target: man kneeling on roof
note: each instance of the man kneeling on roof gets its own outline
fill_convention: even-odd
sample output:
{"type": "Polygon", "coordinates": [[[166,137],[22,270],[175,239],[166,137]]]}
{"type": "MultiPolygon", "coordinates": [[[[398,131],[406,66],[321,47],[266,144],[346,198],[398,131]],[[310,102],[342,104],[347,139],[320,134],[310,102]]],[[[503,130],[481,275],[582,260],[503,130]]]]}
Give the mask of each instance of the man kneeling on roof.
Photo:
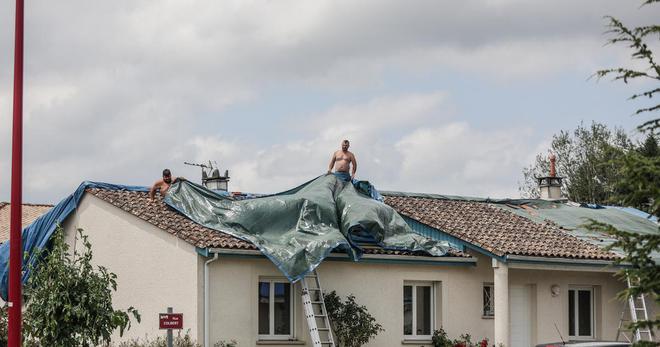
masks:
{"type": "Polygon", "coordinates": [[[167,192],[172,184],[180,180],[186,180],[182,177],[176,177],[173,181],[172,178],[171,171],[168,169],[164,169],[162,173],[163,178],[155,182],[151,188],[149,192],[149,197],[153,200],[156,192],[158,189],[163,197],[167,192]]]}

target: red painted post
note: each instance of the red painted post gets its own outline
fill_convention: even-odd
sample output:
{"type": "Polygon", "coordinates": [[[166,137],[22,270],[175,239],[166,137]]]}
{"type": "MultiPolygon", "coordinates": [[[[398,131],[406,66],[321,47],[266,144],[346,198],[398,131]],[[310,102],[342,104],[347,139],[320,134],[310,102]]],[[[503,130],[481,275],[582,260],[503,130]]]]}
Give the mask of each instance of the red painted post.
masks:
{"type": "Polygon", "coordinates": [[[21,223],[22,207],[22,122],[23,88],[24,14],[24,0],[16,0],[15,45],[14,72],[13,127],[12,136],[12,156],[11,189],[10,232],[10,243],[9,278],[8,295],[10,304],[8,318],[8,347],[21,347],[21,318],[22,300],[21,279],[22,257],[21,223]]]}

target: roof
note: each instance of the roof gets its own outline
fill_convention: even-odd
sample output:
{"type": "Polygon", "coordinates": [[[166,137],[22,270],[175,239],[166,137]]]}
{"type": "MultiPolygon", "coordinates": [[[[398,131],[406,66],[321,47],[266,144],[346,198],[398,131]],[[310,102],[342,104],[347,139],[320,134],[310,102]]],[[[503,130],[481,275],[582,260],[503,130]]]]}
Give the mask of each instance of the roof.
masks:
{"type": "MultiPolygon", "coordinates": [[[[53,207],[53,205],[43,204],[22,204],[22,228],[24,228],[53,207]]],[[[9,239],[10,231],[10,216],[11,204],[7,202],[0,202],[0,243],[3,243],[9,239]]]]}
{"type": "Polygon", "coordinates": [[[426,195],[412,195],[403,193],[383,192],[385,203],[391,206],[401,214],[479,247],[498,256],[513,255],[590,259],[615,260],[617,255],[567,233],[556,223],[535,221],[500,207],[486,199],[455,199],[451,197],[426,195]]]}
{"type": "MultiPolygon", "coordinates": [[[[201,225],[194,222],[182,214],[165,204],[158,194],[154,200],[149,199],[148,192],[114,190],[91,188],[87,192],[177,237],[199,248],[215,248],[234,249],[257,250],[256,246],[249,242],[241,240],[235,237],[201,225]]],[[[402,251],[393,251],[370,247],[365,249],[365,254],[410,255],[423,255],[418,253],[402,251]]],[[[452,250],[448,256],[463,257],[469,257],[468,255],[457,250],[452,250]]]]}

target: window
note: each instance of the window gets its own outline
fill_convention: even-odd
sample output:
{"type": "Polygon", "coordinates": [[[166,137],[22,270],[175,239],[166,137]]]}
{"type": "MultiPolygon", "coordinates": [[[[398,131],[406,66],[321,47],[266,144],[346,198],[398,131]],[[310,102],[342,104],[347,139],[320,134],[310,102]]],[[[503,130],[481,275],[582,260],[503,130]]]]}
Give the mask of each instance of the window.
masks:
{"type": "Polygon", "coordinates": [[[291,284],[285,280],[260,280],[258,287],[258,334],[260,339],[289,339],[293,338],[293,334],[292,330],[293,324],[293,302],[292,297],[291,284]]]}
{"type": "Polygon", "coordinates": [[[494,317],[494,285],[491,283],[485,283],[483,286],[483,317],[494,317]]]}
{"type": "Polygon", "coordinates": [[[404,321],[403,327],[405,339],[430,339],[434,325],[434,293],[432,283],[404,283],[403,298],[403,303],[404,321]]]}
{"type": "Polygon", "coordinates": [[[569,315],[569,334],[570,338],[579,339],[590,339],[594,338],[593,317],[594,317],[593,296],[593,288],[579,288],[570,288],[568,297],[569,305],[568,313],[569,315]]]}

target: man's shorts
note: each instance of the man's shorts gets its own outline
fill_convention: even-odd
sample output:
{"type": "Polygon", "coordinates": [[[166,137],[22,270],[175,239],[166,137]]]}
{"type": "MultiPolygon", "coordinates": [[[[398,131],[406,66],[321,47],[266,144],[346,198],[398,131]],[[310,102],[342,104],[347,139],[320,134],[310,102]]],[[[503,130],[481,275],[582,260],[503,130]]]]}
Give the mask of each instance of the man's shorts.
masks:
{"type": "Polygon", "coordinates": [[[347,172],[334,172],[333,174],[338,178],[346,182],[351,182],[351,175],[347,172]]]}

